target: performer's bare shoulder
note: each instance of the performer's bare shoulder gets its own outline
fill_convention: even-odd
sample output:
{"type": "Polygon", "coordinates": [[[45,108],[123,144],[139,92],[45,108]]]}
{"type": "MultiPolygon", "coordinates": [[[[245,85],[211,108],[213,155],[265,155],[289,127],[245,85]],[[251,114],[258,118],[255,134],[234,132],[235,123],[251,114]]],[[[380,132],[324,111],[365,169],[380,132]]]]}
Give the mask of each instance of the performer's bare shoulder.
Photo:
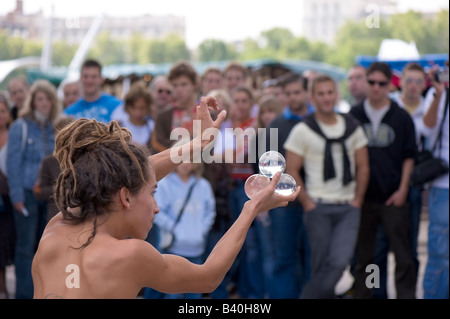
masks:
{"type": "Polygon", "coordinates": [[[41,239],[38,250],[33,261],[32,271],[35,282],[35,298],[135,298],[142,287],[133,269],[138,266],[140,251],[146,250],[147,255],[154,250],[154,257],[158,255],[157,251],[145,241],[133,239],[127,239],[119,240],[107,235],[100,233],[95,236],[90,245],[81,249],[79,248],[88,238],[91,230],[82,225],[71,225],[63,221],[62,215],[58,214],[49,223],[41,239]]]}
{"type": "MultiPolygon", "coordinates": [[[[35,298],[135,298],[143,287],[150,287],[163,293],[210,292],[216,289],[232,265],[244,242],[247,232],[253,221],[260,212],[287,205],[289,201],[295,200],[300,192],[299,188],[290,196],[281,196],[274,191],[282,173],[277,173],[269,184],[245,204],[238,218],[216,245],[205,262],[199,266],[184,258],[168,254],[161,254],[145,240],[159,211],[154,195],[158,180],[175,168],[177,164],[171,160],[172,149],[149,157],[143,148],[132,142],[130,132],[114,121],[108,124],[86,119],[78,119],[58,133],[55,142],[55,157],[63,168],[55,187],[55,201],[61,212],[48,223],[33,260],[32,271],[35,298]]],[[[211,120],[208,104],[217,107],[217,100],[203,97],[196,113],[202,124],[202,130],[213,127],[218,128],[224,119],[224,113],[215,121],[211,120]]],[[[196,148],[203,149],[209,141],[201,139],[202,133],[186,144],[193,155],[196,148]]],[[[183,147],[176,147],[175,152],[182,151],[183,147]]]]}

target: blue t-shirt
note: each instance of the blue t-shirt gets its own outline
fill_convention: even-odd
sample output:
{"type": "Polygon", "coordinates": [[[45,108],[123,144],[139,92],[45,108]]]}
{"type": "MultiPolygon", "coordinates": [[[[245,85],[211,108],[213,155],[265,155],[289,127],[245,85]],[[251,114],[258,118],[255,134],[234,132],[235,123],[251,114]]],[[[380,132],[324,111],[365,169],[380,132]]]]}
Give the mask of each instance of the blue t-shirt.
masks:
{"type": "Polygon", "coordinates": [[[82,118],[95,119],[100,122],[109,123],[111,120],[111,114],[122,101],[116,97],[105,93],[103,93],[98,100],[90,102],[86,101],[82,98],[64,110],[65,114],[75,117],[77,119],[82,118]]]}

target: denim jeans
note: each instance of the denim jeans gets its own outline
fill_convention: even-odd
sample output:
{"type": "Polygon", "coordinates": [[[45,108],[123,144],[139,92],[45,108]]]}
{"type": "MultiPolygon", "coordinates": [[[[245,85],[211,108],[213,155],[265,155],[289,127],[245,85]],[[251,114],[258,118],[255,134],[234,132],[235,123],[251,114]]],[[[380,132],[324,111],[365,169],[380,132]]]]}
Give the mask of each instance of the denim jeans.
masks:
{"type": "Polygon", "coordinates": [[[273,271],[274,255],[272,243],[272,239],[268,216],[260,216],[255,219],[247,234],[246,241],[246,275],[248,279],[248,284],[249,292],[247,297],[254,299],[261,299],[269,296],[272,289],[272,275],[273,271]]]}
{"type": "Polygon", "coordinates": [[[290,206],[276,208],[270,211],[270,215],[273,241],[274,258],[272,284],[272,288],[269,296],[273,299],[295,299],[299,297],[304,284],[309,278],[309,248],[304,229],[302,207],[298,205],[288,205],[290,206]]]}
{"type": "Polygon", "coordinates": [[[423,286],[425,299],[449,299],[449,189],[431,187],[428,196],[428,212],[429,218],[428,241],[428,259],[424,276],[423,286]]]}
{"type": "MultiPolygon", "coordinates": [[[[217,224],[216,228],[213,227],[210,231],[207,238],[207,246],[203,258],[205,262],[209,255],[216,245],[231,226],[228,220],[221,217],[217,224]]],[[[222,281],[219,285],[214,291],[209,294],[212,299],[226,299],[230,296],[227,289],[227,285],[230,280],[229,275],[230,277],[230,271],[222,281]]]]}
{"type": "Polygon", "coordinates": [[[41,236],[46,224],[46,205],[44,202],[36,200],[32,192],[33,191],[25,190],[25,206],[29,213],[28,217],[23,216],[16,211],[14,211],[14,216],[15,220],[17,237],[16,244],[15,253],[16,299],[32,299],[34,292],[31,270],[32,262],[41,236]]]}
{"type": "MultiPolygon", "coordinates": [[[[153,223],[152,227],[149,232],[147,236],[146,241],[148,242],[155,248],[160,252],[162,252],[159,245],[160,245],[160,230],[157,224],[153,223]]],[[[143,288],[143,295],[144,299],[162,299],[164,295],[164,294],[158,291],[148,287],[143,288]]]]}
{"type": "Polygon", "coordinates": [[[158,250],[160,250],[160,230],[157,224],[155,223],[153,223],[152,227],[149,232],[147,236],[146,241],[152,245],[152,246],[158,250]]]}
{"type": "MultiPolygon", "coordinates": [[[[231,281],[236,283],[238,288],[238,293],[241,298],[248,298],[250,291],[248,278],[247,273],[247,268],[246,264],[247,256],[246,257],[247,249],[247,241],[245,241],[237,257],[230,270],[230,277],[231,281]]],[[[233,218],[232,222],[234,222],[239,216],[246,201],[250,200],[245,193],[244,186],[245,181],[235,181],[235,185],[233,189],[228,192],[230,209],[233,218]]]]}
{"type": "Polygon", "coordinates": [[[335,297],[335,287],[342,275],[346,267],[350,264],[354,251],[358,235],[358,231],[360,222],[360,210],[350,205],[324,205],[318,204],[316,208],[306,213],[304,217],[306,230],[310,246],[311,270],[311,279],[305,286],[301,298],[306,299],[331,299],[335,297]]]}

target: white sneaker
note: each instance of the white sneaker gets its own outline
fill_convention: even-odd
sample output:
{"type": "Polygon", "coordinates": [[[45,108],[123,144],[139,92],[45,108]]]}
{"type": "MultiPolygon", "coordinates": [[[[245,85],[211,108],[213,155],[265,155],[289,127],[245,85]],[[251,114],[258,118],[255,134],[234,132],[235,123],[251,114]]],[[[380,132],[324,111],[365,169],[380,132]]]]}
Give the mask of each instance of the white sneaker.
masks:
{"type": "Polygon", "coordinates": [[[345,293],[352,287],[354,282],[354,278],[352,274],[350,272],[350,266],[347,266],[345,270],[344,271],[342,276],[338,282],[335,287],[335,293],[337,296],[341,295],[345,293]]]}

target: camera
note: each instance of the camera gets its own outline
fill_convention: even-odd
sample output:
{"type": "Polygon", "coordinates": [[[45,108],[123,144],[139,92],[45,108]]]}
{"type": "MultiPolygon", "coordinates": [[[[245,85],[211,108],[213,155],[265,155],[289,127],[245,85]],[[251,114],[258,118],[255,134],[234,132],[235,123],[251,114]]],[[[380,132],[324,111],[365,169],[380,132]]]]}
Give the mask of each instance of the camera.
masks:
{"type": "Polygon", "coordinates": [[[434,73],[434,80],[437,82],[443,83],[447,83],[449,80],[449,69],[447,68],[440,68],[435,72],[434,73]]]}

